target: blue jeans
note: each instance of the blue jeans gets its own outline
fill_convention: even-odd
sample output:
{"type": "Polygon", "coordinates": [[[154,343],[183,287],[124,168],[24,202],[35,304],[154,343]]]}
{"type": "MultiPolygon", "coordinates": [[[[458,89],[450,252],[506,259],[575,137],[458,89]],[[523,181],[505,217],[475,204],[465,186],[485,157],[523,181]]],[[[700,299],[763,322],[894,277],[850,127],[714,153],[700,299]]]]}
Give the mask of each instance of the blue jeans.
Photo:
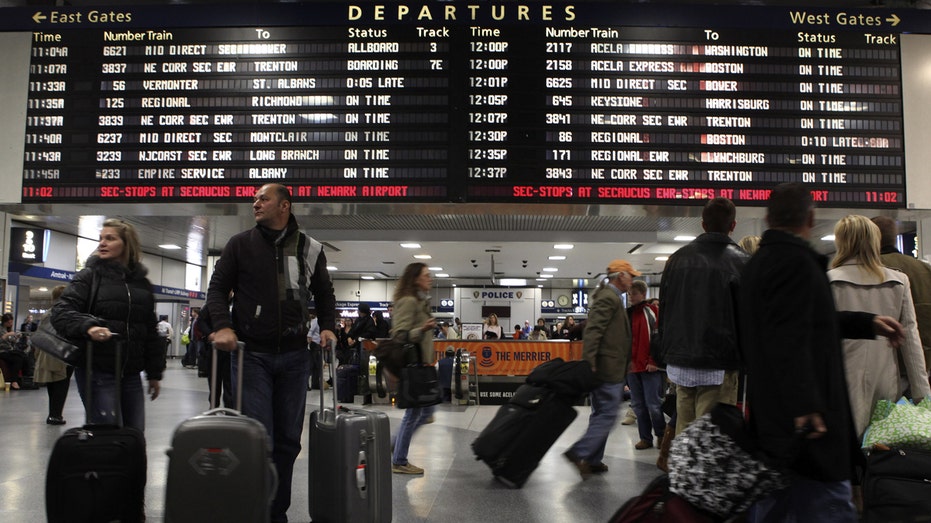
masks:
{"type": "Polygon", "coordinates": [[[75,369],[75,379],[81,399],[88,417],[87,422],[97,424],[119,424],[121,416],[123,426],[132,427],[144,432],[145,425],[144,408],[144,394],[141,375],[135,373],[121,377],[121,415],[119,418],[116,411],[117,398],[116,393],[116,374],[96,370],[92,372],[91,397],[92,405],[88,407],[86,384],[87,368],[80,367],[75,369]]]}
{"type": "MultiPolygon", "coordinates": [[[[278,476],[278,489],[271,508],[271,522],[287,522],[286,514],[291,502],[291,488],[294,463],[300,451],[306,404],[307,385],[310,371],[310,351],[300,350],[278,353],[259,353],[248,351],[244,353],[242,407],[243,414],[259,421],[265,426],[273,445],[272,457],[278,476]]],[[[237,376],[238,355],[231,358],[231,376],[237,376]]],[[[234,395],[236,385],[234,377],[233,382],[234,395]]]]}
{"type": "Polygon", "coordinates": [[[788,488],[781,490],[751,506],[747,519],[748,523],[854,523],[858,521],[856,510],[851,501],[852,495],[850,481],[824,482],[797,477],[788,488]]]}
{"type": "Polygon", "coordinates": [[[392,464],[397,465],[404,465],[408,464],[407,456],[412,437],[417,428],[425,424],[428,418],[434,414],[435,406],[420,408],[410,408],[406,409],[397,434],[395,440],[392,458],[392,464]]]}
{"type": "Polygon", "coordinates": [[[627,374],[627,383],[631,392],[631,406],[636,415],[639,434],[641,440],[652,441],[651,429],[657,438],[662,438],[666,425],[665,417],[662,411],[662,404],[664,396],[665,375],[661,372],[639,372],[627,374]]]}
{"type": "Polygon", "coordinates": [[[585,434],[568,450],[578,458],[589,463],[596,464],[602,463],[606,444],[609,435],[614,426],[617,419],[623,392],[624,382],[620,383],[604,383],[590,393],[591,407],[592,411],[589,420],[589,424],[585,434]]]}

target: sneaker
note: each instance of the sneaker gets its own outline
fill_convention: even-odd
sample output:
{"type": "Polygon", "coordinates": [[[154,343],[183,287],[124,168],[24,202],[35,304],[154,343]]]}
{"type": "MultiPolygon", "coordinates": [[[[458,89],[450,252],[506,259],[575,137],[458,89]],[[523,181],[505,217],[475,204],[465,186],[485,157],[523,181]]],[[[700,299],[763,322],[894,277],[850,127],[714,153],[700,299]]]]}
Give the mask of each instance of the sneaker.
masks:
{"type": "Polygon", "coordinates": [[[603,463],[594,463],[589,465],[592,474],[602,474],[608,472],[608,466],[603,463]]]}
{"type": "Polygon", "coordinates": [[[571,450],[567,450],[563,455],[569,461],[575,465],[579,472],[583,480],[588,479],[592,473],[591,466],[586,462],[577,457],[571,450]]]}
{"type": "Polygon", "coordinates": [[[653,447],[653,444],[651,440],[640,440],[635,445],[635,449],[640,450],[648,449],[653,447]]]}
{"type": "Polygon", "coordinates": [[[627,412],[626,412],[625,416],[621,422],[622,425],[633,425],[636,421],[637,417],[631,408],[628,408],[627,412]]]}
{"type": "Polygon", "coordinates": [[[424,469],[420,468],[408,463],[409,464],[400,465],[392,464],[392,472],[398,474],[419,475],[424,474],[424,469]]]}

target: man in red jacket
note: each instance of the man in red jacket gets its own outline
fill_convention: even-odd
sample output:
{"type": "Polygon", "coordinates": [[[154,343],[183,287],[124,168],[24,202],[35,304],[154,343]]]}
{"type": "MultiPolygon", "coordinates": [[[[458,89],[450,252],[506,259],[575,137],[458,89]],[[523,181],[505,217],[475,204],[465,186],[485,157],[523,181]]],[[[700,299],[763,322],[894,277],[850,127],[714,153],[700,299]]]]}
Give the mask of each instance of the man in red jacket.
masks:
{"type": "Polygon", "coordinates": [[[631,406],[636,416],[640,439],[634,448],[641,450],[653,447],[652,431],[657,437],[657,447],[660,447],[666,426],[665,418],[662,411],[663,391],[666,378],[650,355],[650,344],[652,336],[658,325],[658,309],[653,305],[645,302],[647,286],[642,280],[635,280],[628,292],[628,311],[632,332],[632,345],[631,362],[627,378],[627,383],[631,393],[631,406]]]}

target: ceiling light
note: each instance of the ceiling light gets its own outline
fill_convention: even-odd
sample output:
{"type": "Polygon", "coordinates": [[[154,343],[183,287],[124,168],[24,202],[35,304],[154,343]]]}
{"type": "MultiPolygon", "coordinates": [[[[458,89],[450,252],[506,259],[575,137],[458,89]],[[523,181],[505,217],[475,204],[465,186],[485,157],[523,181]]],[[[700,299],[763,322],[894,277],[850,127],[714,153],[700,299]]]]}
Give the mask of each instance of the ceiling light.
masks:
{"type": "Polygon", "coordinates": [[[376,278],[373,276],[361,276],[361,279],[366,280],[373,280],[376,278]]]}
{"type": "Polygon", "coordinates": [[[558,272],[559,269],[558,268],[550,267],[546,267],[541,270],[544,272],[558,272]]]}
{"type": "Polygon", "coordinates": [[[674,241],[685,242],[687,242],[695,240],[696,238],[695,236],[685,235],[678,235],[674,237],[674,241]]]}
{"type": "Polygon", "coordinates": [[[424,260],[428,259],[432,259],[432,256],[428,254],[416,254],[418,255],[414,255],[413,258],[418,259],[424,260]]]}
{"type": "Polygon", "coordinates": [[[336,271],[339,269],[335,266],[327,266],[327,270],[330,271],[336,271]]]}
{"type": "Polygon", "coordinates": [[[545,287],[541,284],[538,284],[537,286],[538,288],[542,288],[545,287]]]}
{"type": "Polygon", "coordinates": [[[418,249],[422,246],[418,243],[402,243],[399,245],[403,248],[414,249],[418,249]]]}
{"type": "Polygon", "coordinates": [[[660,256],[653,259],[656,261],[668,261],[669,256],[660,256]]]}
{"type": "Polygon", "coordinates": [[[449,276],[449,274],[445,273],[438,273],[434,275],[439,278],[448,278],[449,276]]]}
{"type": "Polygon", "coordinates": [[[43,286],[44,287],[39,287],[37,290],[40,292],[47,292],[48,290],[48,288],[43,286]]]}
{"type": "Polygon", "coordinates": [[[835,239],[835,235],[831,234],[830,234],[822,237],[821,238],[822,241],[834,241],[835,239]]]}
{"type": "Polygon", "coordinates": [[[560,255],[554,255],[548,257],[548,260],[555,261],[561,261],[566,259],[566,256],[560,255]]]}
{"type": "Polygon", "coordinates": [[[555,244],[554,247],[555,249],[564,250],[570,250],[574,248],[574,244],[555,244]]]}
{"type": "Polygon", "coordinates": [[[552,274],[541,274],[540,277],[543,278],[554,278],[554,275],[552,274]]]}
{"type": "Polygon", "coordinates": [[[428,267],[428,270],[436,272],[441,271],[444,269],[441,267],[428,267]]]}
{"type": "Polygon", "coordinates": [[[506,286],[525,286],[527,282],[526,279],[516,278],[501,278],[499,281],[499,285],[506,286]]]}
{"type": "Polygon", "coordinates": [[[546,279],[542,278],[536,278],[535,281],[546,281],[546,279]]]}
{"type": "Polygon", "coordinates": [[[175,244],[161,244],[157,247],[167,250],[179,250],[183,248],[175,244]]]}

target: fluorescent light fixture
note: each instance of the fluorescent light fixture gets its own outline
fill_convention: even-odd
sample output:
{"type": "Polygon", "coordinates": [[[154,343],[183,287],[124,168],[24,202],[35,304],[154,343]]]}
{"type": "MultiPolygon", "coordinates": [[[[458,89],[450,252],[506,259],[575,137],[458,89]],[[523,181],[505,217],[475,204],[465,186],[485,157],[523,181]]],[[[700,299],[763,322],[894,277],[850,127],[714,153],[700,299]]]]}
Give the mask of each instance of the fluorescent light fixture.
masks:
{"type": "Polygon", "coordinates": [[[501,278],[499,281],[499,285],[506,286],[525,286],[527,282],[527,279],[515,278],[501,278]]]}
{"type": "Polygon", "coordinates": [[[566,256],[560,255],[554,255],[548,257],[548,260],[553,261],[559,261],[566,260],[566,256]]]}
{"type": "Polygon", "coordinates": [[[438,271],[442,271],[444,269],[441,267],[428,267],[428,270],[438,272],[438,271]]]}
{"type": "Polygon", "coordinates": [[[41,286],[43,287],[39,287],[38,290],[40,292],[47,292],[49,289],[47,287],[41,286]]]}
{"type": "Polygon", "coordinates": [[[402,243],[399,245],[403,248],[414,249],[418,249],[422,246],[418,243],[402,243]]]}
{"type": "Polygon", "coordinates": [[[546,267],[541,270],[544,272],[558,272],[559,269],[558,268],[550,267],[546,267]]]}
{"type": "Polygon", "coordinates": [[[158,245],[158,247],[167,250],[179,250],[183,248],[175,244],[160,244],[162,245],[158,245]]]}
{"type": "Polygon", "coordinates": [[[541,284],[538,284],[537,286],[538,288],[542,288],[545,287],[541,284]]]}
{"type": "Polygon", "coordinates": [[[424,260],[428,259],[432,259],[432,256],[428,254],[416,254],[418,255],[414,255],[413,258],[418,259],[424,260]]]}
{"type": "Polygon", "coordinates": [[[552,274],[541,274],[540,277],[543,278],[554,278],[554,275],[552,274]]]}
{"type": "Polygon", "coordinates": [[[574,244],[555,244],[553,249],[564,250],[570,250],[574,248],[574,244]]]}
{"type": "Polygon", "coordinates": [[[674,237],[674,241],[685,242],[687,242],[695,240],[696,238],[695,236],[687,235],[679,235],[674,237]]]}
{"type": "Polygon", "coordinates": [[[835,236],[834,234],[830,234],[822,237],[821,238],[822,241],[833,241],[835,240],[835,236]]]}
{"type": "Polygon", "coordinates": [[[335,266],[328,266],[326,267],[328,271],[336,271],[339,269],[335,266]]]}
{"type": "Polygon", "coordinates": [[[667,256],[660,256],[653,259],[656,261],[668,261],[669,257],[667,256]]]}
{"type": "Polygon", "coordinates": [[[439,278],[448,278],[449,276],[449,274],[445,273],[438,273],[434,275],[439,278]]]}
{"type": "Polygon", "coordinates": [[[361,276],[361,279],[366,280],[373,280],[376,278],[373,276],[361,276]]]}
{"type": "Polygon", "coordinates": [[[536,278],[535,281],[546,281],[546,279],[542,278],[536,278]]]}

